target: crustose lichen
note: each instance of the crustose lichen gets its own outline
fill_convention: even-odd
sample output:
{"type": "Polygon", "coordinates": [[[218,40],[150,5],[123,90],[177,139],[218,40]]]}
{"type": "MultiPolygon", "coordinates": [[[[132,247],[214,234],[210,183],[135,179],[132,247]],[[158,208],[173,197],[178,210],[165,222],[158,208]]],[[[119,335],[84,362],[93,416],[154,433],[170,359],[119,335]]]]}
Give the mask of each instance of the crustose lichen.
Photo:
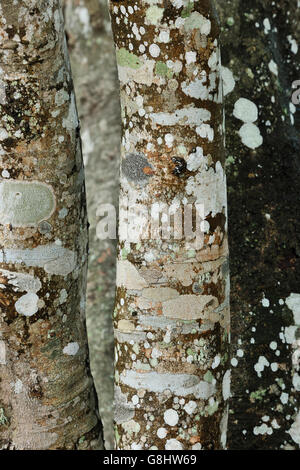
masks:
{"type": "Polygon", "coordinates": [[[9,424],[8,418],[5,416],[4,409],[2,408],[0,408],[0,426],[4,425],[4,426],[9,424]]]}

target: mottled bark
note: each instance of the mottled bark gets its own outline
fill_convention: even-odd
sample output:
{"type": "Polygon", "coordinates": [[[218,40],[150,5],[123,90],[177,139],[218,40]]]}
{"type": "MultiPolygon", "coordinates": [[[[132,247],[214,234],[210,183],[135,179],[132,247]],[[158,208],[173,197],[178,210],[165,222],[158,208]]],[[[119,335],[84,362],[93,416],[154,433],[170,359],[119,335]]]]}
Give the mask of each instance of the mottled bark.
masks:
{"type": "Polygon", "coordinates": [[[0,244],[1,307],[0,370],[1,375],[0,394],[0,448],[5,449],[91,449],[102,447],[101,426],[97,411],[96,398],[88,363],[88,351],[85,326],[85,295],[87,252],[87,225],[83,167],[77,113],[66,47],[61,6],[58,0],[47,1],[25,0],[16,3],[3,0],[0,9],[0,64],[1,105],[0,148],[1,175],[0,186],[0,244]]]}
{"type": "MultiPolygon", "coordinates": [[[[141,205],[147,208],[159,203],[171,206],[203,205],[203,238],[198,245],[185,236],[166,239],[153,231],[146,240],[147,225],[138,241],[129,241],[124,233],[125,223],[121,219],[117,271],[117,299],[115,311],[116,363],[116,440],[118,449],[218,449],[226,446],[227,408],[229,394],[230,372],[228,368],[229,296],[226,197],[222,116],[222,84],[220,75],[219,27],[210,1],[164,1],[150,2],[145,0],[134,5],[127,1],[110,2],[110,7],[120,81],[123,128],[121,155],[121,182],[120,215],[126,206],[141,205]]],[[[183,227],[178,219],[178,231],[183,227]]]]}
{"type": "Polygon", "coordinates": [[[229,424],[229,449],[298,449],[300,444],[299,381],[300,272],[299,211],[299,173],[300,135],[299,107],[291,104],[292,82],[300,79],[299,42],[300,32],[299,3],[295,0],[279,0],[272,2],[265,0],[220,0],[217,4],[223,26],[222,43],[222,61],[226,92],[226,124],[229,224],[231,263],[232,361],[233,396],[229,424]]]}
{"type": "Polygon", "coordinates": [[[116,239],[99,240],[99,223],[101,219],[100,209],[102,204],[112,203],[117,208],[119,178],[120,114],[119,91],[114,50],[108,9],[107,0],[65,0],[64,12],[69,51],[81,129],[86,180],[87,204],[89,219],[89,264],[87,288],[87,328],[90,350],[91,369],[99,399],[99,410],[103,424],[106,449],[113,449],[114,440],[112,412],[113,406],[113,334],[111,313],[114,308],[115,287],[116,239]]]}

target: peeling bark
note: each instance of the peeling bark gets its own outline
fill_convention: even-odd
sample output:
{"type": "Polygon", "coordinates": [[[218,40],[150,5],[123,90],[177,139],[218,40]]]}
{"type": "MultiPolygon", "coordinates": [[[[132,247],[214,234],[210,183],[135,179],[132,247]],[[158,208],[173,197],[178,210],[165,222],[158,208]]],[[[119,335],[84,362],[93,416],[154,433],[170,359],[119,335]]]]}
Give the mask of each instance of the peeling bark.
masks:
{"type": "MultiPolygon", "coordinates": [[[[116,346],[116,441],[118,449],[218,449],[226,447],[226,437],[230,380],[228,348],[229,334],[229,289],[226,200],[226,182],[224,170],[224,151],[222,89],[220,73],[219,28],[211,2],[143,1],[134,5],[126,1],[118,2],[110,1],[110,8],[120,82],[123,129],[121,153],[121,175],[119,251],[117,269],[117,300],[114,314],[116,346]],[[192,241],[186,232],[183,238],[162,236],[156,227],[150,234],[148,222],[143,227],[144,217],[135,215],[135,223],[142,228],[140,238],[129,241],[123,216],[128,204],[132,209],[135,205],[151,210],[161,204],[168,209],[172,206],[203,205],[203,238],[199,244],[192,241]]],[[[179,233],[183,227],[182,220],[176,219],[176,229],[179,233]]]]}
{"type": "Polygon", "coordinates": [[[1,64],[0,71],[0,163],[1,167],[0,194],[1,205],[0,254],[0,306],[1,310],[0,351],[0,449],[89,449],[102,448],[102,430],[97,408],[97,401],[88,362],[88,350],[85,326],[85,293],[87,258],[87,224],[83,166],[77,114],[71,74],[66,47],[61,6],[58,0],[45,1],[25,0],[16,3],[3,0],[0,9],[1,64]]]}

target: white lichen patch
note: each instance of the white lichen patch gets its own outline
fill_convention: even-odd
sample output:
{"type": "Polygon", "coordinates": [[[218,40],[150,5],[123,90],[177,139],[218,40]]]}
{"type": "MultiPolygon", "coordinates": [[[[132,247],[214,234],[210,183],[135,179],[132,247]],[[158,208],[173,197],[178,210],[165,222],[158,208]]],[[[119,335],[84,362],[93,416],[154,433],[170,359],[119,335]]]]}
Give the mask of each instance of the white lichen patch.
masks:
{"type": "Polygon", "coordinates": [[[32,249],[3,249],[0,253],[0,263],[9,263],[20,264],[24,263],[26,266],[43,268],[47,273],[65,276],[74,270],[76,266],[76,262],[77,258],[76,253],[57,244],[54,243],[49,245],[41,245],[32,249]]]}
{"type": "Polygon", "coordinates": [[[178,422],[179,418],[177,411],[173,409],[169,409],[164,412],[164,420],[167,425],[172,426],[176,426],[178,422]]]}
{"type": "Polygon", "coordinates": [[[194,395],[195,398],[207,399],[215,393],[215,385],[201,380],[196,375],[178,374],[163,374],[155,372],[139,373],[132,370],[128,370],[120,375],[120,381],[124,384],[135,389],[145,389],[152,392],[161,393],[168,389],[177,396],[181,396],[194,395]]]}
{"type": "Polygon", "coordinates": [[[265,423],[264,423],[259,426],[255,426],[253,430],[254,435],[260,435],[258,434],[265,435],[263,434],[271,435],[273,432],[273,430],[271,426],[269,426],[265,423]]]}
{"type": "Polygon", "coordinates": [[[223,377],[222,388],[224,401],[228,400],[230,396],[230,392],[231,376],[231,371],[229,370],[227,370],[223,377]]]}
{"type": "Polygon", "coordinates": [[[178,109],[171,113],[164,112],[154,113],[150,113],[150,117],[153,123],[157,124],[161,126],[172,126],[178,124],[185,126],[198,126],[205,122],[210,120],[211,114],[209,110],[202,108],[198,108],[191,106],[180,109],[178,109]]]}
{"type": "MultiPolygon", "coordinates": [[[[6,279],[8,284],[13,286],[15,292],[27,292],[36,293],[41,289],[42,285],[40,280],[29,274],[25,273],[14,272],[0,269],[0,275],[6,279]]],[[[5,289],[6,287],[6,283],[0,288],[5,289]]]]}
{"type": "Polygon", "coordinates": [[[175,439],[168,439],[165,446],[165,450],[182,450],[183,448],[183,447],[182,443],[175,439]]]}
{"type": "Polygon", "coordinates": [[[222,66],[221,69],[221,73],[223,84],[223,90],[224,96],[228,95],[230,93],[234,90],[235,86],[235,80],[232,71],[228,68],[224,66],[222,66]]]}
{"type": "Polygon", "coordinates": [[[29,317],[37,313],[39,306],[38,308],[39,297],[34,293],[28,293],[19,298],[15,304],[15,308],[18,313],[29,317]]]}
{"type": "Polygon", "coordinates": [[[224,171],[220,162],[216,162],[215,170],[212,168],[200,172],[195,176],[188,178],[186,186],[186,191],[188,195],[192,195],[196,197],[196,203],[203,205],[205,217],[211,213],[213,217],[218,213],[222,213],[227,204],[226,187],[226,181],[224,171]],[[213,186],[214,191],[211,190],[213,186]]]}
{"type": "Polygon", "coordinates": [[[287,431],[290,435],[294,442],[300,446],[300,412],[297,413],[295,420],[289,430],[287,431]]]}
{"type": "Polygon", "coordinates": [[[2,340],[0,340],[0,364],[5,365],[6,363],[6,346],[4,341],[2,340]]]}
{"type": "Polygon", "coordinates": [[[126,422],[122,423],[122,428],[123,426],[124,431],[130,434],[134,433],[138,433],[140,430],[140,424],[132,419],[126,422]]]}
{"type": "Polygon", "coordinates": [[[23,181],[10,180],[0,182],[0,220],[1,224],[10,224],[16,227],[23,227],[34,226],[43,220],[50,218],[55,209],[55,199],[53,191],[51,187],[44,183],[36,181],[27,182],[23,181]]]}
{"type": "Polygon", "coordinates": [[[259,356],[258,362],[255,364],[254,368],[257,373],[258,377],[261,377],[261,373],[263,372],[265,367],[269,367],[270,365],[269,361],[263,356],[259,356]]]}
{"type": "Polygon", "coordinates": [[[197,403],[195,401],[191,400],[184,405],[184,409],[188,415],[191,415],[196,411],[197,407],[197,403]]]}
{"type": "Polygon", "coordinates": [[[255,122],[258,118],[258,109],[255,103],[249,100],[244,98],[240,98],[235,102],[233,114],[236,118],[241,120],[246,123],[251,123],[255,122]]]}
{"type": "Polygon", "coordinates": [[[241,139],[243,144],[249,148],[255,149],[262,145],[263,141],[259,128],[253,123],[258,119],[258,109],[255,103],[245,98],[241,98],[237,100],[234,106],[233,115],[238,119],[243,121],[244,125],[240,128],[239,133],[241,139]]]}
{"type": "Polygon", "coordinates": [[[291,293],[289,297],[286,298],[285,302],[289,309],[293,312],[294,320],[295,325],[300,325],[300,294],[295,293],[291,293]]]}
{"type": "Polygon", "coordinates": [[[157,435],[160,439],[164,439],[165,438],[167,434],[167,430],[165,428],[161,427],[157,430],[157,435]]]}
{"type": "Polygon", "coordinates": [[[79,350],[79,344],[76,342],[69,342],[63,349],[63,354],[67,355],[72,356],[76,355],[79,350]]]}
{"type": "Polygon", "coordinates": [[[269,69],[271,72],[272,73],[277,77],[278,77],[278,66],[274,60],[272,59],[269,63],[268,65],[269,69]]]}
{"type": "Polygon", "coordinates": [[[185,19],[184,25],[184,29],[188,32],[192,31],[194,29],[198,29],[200,33],[201,34],[205,35],[209,35],[211,30],[211,21],[198,12],[193,12],[189,17],[185,19]]]}
{"type": "Polygon", "coordinates": [[[243,144],[249,148],[254,149],[255,149],[261,146],[263,142],[263,139],[260,133],[260,131],[258,127],[254,124],[250,123],[247,123],[243,125],[239,131],[239,134],[241,138],[243,144]]]}

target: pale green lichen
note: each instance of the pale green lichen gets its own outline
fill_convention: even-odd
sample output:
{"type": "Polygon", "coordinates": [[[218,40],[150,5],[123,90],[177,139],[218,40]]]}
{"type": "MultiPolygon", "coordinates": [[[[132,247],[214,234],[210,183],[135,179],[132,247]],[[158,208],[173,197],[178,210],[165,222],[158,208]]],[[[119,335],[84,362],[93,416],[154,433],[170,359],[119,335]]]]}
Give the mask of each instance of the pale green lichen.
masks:
{"type": "Polygon", "coordinates": [[[216,401],[215,400],[212,404],[205,407],[205,412],[206,410],[207,414],[211,416],[212,415],[218,410],[218,402],[216,401]]]}
{"type": "Polygon", "coordinates": [[[149,7],[146,12],[146,17],[149,22],[154,25],[157,25],[161,19],[162,19],[164,10],[154,5],[154,6],[149,7]]]}
{"type": "Polygon", "coordinates": [[[131,252],[125,249],[127,248],[123,248],[121,251],[121,254],[122,260],[126,260],[128,255],[128,254],[131,252]]]}
{"type": "Polygon", "coordinates": [[[55,210],[55,198],[51,187],[44,183],[36,181],[24,182],[26,181],[2,181],[0,185],[0,220],[1,224],[10,224],[16,227],[24,227],[37,225],[40,222],[49,218],[55,210]]]}
{"type": "Polygon", "coordinates": [[[4,426],[8,425],[9,422],[7,417],[5,415],[4,409],[2,408],[0,408],[0,425],[4,426]]]}
{"type": "Polygon", "coordinates": [[[209,371],[207,371],[204,376],[204,380],[209,383],[212,383],[214,378],[212,373],[209,371]]]}
{"type": "Polygon", "coordinates": [[[250,396],[250,400],[253,401],[262,401],[264,397],[268,390],[260,388],[259,389],[253,392],[251,392],[250,396]]]}
{"type": "Polygon", "coordinates": [[[116,53],[117,61],[118,64],[123,67],[128,67],[134,69],[138,69],[140,68],[142,64],[139,58],[139,57],[132,53],[131,53],[124,48],[120,48],[116,53]]]}
{"type": "Polygon", "coordinates": [[[163,62],[159,61],[156,63],[155,70],[156,75],[158,75],[164,77],[171,78],[173,74],[172,70],[168,69],[167,65],[163,62]]]}
{"type": "Polygon", "coordinates": [[[189,2],[187,6],[183,8],[182,13],[181,11],[181,16],[182,18],[186,18],[190,16],[193,10],[194,6],[194,2],[189,2]]]}

